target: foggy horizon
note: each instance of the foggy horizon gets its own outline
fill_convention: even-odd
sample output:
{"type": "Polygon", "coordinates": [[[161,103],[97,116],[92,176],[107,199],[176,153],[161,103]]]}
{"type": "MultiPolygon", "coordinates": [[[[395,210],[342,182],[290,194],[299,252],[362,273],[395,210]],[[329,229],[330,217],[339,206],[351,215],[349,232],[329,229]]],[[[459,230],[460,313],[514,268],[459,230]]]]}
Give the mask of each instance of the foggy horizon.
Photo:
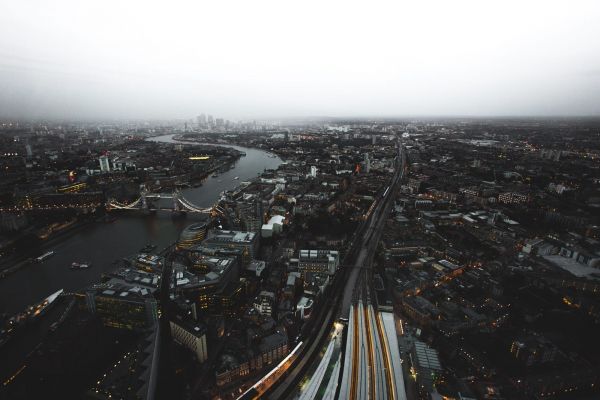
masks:
{"type": "Polygon", "coordinates": [[[203,113],[234,120],[325,118],[483,118],[600,116],[600,24],[600,4],[592,1],[517,2],[487,3],[472,1],[390,4],[381,0],[364,8],[358,3],[336,1],[323,4],[308,2],[298,6],[271,1],[249,3],[189,4],[182,2],[159,4],[134,1],[121,4],[115,1],[84,3],[62,0],[49,4],[42,1],[6,3],[0,16],[0,118],[31,119],[71,119],[156,120],[189,119],[203,113]]]}

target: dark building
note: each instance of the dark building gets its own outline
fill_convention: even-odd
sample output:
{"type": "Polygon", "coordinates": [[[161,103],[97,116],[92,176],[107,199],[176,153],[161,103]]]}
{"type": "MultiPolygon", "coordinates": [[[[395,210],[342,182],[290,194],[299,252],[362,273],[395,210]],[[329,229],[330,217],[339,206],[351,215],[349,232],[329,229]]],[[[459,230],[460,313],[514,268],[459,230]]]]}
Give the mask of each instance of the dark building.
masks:
{"type": "Polygon", "coordinates": [[[241,289],[239,277],[239,268],[237,260],[231,257],[211,256],[193,252],[190,257],[193,264],[185,271],[175,271],[175,286],[177,291],[195,303],[197,312],[219,315],[232,313],[241,289]]]}
{"type": "Polygon", "coordinates": [[[129,269],[119,271],[106,283],[95,285],[86,291],[86,301],[89,310],[100,318],[105,326],[131,330],[142,330],[154,327],[158,320],[158,308],[155,293],[158,289],[159,279],[158,275],[141,271],[129,269]]]}

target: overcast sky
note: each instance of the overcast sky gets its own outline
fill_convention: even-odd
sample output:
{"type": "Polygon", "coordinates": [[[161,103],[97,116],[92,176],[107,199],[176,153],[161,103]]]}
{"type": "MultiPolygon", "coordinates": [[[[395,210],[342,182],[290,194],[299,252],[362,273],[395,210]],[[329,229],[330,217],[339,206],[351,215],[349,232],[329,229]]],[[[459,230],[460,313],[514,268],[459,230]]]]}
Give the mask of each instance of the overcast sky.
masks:
{"type": "Polygon", "coordinates": [[[600,0],[541,1],[460,1],[454,0],[432,1],[354,1],[219,0],[207,1],[89,0],[0,0],[0,117],[117,118],[192,118],[202,112],[233,119],[310,116],[560,115],[600,115],[600,0]]]}

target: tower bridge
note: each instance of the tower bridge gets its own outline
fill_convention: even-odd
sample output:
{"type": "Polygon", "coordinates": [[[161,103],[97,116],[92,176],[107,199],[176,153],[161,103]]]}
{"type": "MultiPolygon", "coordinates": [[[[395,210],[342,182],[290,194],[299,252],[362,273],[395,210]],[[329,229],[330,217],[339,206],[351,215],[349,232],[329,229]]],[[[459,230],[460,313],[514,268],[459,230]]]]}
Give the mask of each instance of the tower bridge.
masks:
{"type": "Polygon", "coordinates": [[[132,210],[185,212],[209,214],[222,214],[223,210],[219,207],[218,203],[210,207],[206,208],[200,207],[194,204],[185,198],[180,190],[176,190],[170,193],[154,193],[143,190],[139,198],[132,202],[127,204],[118,202],[111,198],[107,203],[107,209],[112,210],[132,210]],[[157,200],[168,199],[171,203],[170,207],[156,205],[157,200]]]}

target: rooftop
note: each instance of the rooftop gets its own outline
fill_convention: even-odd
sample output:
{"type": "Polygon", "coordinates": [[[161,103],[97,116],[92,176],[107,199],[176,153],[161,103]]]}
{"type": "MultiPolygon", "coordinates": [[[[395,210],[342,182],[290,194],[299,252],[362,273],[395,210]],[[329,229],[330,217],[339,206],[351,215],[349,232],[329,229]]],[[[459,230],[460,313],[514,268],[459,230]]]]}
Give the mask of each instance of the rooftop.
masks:
{"type": "Polygon", "coordinates": [[[419,367],[437,370],[442,370],[441,365],[438,356],[437,351],[431,348],[424,343],[420,341],[414,341],[414,348],[417,360],[416,361],[419,367]]]}
{"type": "Polygon", "coordinates": [[[238,231],[214,230],[210,230],[207,238],[207,242],[222,242],[245,243],[252,243],[256,237],[256,233],[252,232],[238,231]]]}

